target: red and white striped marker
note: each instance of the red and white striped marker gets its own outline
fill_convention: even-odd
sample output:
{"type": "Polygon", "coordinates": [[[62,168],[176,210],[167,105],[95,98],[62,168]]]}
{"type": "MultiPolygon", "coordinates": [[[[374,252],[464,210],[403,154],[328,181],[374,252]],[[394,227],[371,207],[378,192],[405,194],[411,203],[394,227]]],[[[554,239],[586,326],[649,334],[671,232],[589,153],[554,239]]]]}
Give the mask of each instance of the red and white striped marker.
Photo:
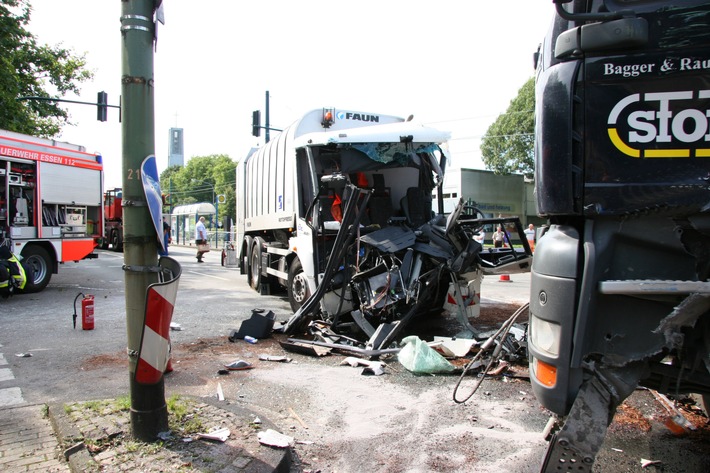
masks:
{"type": "MultiPolygon", "coordinates": [[[[462,300],[465,307],[472,306],[476,304],[476,297],[475,291],[472,295],[465,294],[467,295],[462,295],[462,300]]],[[[453,294],[448,293],[447,298],[447,303],[456,306],[457,304],[453,294]]]]}
{"type": "Polygon", "coordinates": [[[170,361],[170,325],[177,293],[179,277],[165,283],[158,283],[150,285],[147,290],[145,323],[142,336],[138,362],[135,374],[135,381],[142,384],[155,384],[159,382],[170,361]]]}

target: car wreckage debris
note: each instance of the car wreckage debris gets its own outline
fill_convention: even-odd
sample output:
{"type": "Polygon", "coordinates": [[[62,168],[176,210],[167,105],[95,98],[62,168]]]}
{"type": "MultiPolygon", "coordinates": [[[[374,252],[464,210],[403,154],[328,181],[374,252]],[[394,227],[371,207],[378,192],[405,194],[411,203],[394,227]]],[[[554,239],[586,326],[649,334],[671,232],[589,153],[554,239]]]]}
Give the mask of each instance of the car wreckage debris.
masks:
{"type": "Polygon", "coordinates": [[[229,437],[231,433],[228,428],[221,428],[216,430],[204,433],[198,433],[197,438],[222,442],[226,442],[229,437]]]}
{"type": "Polygon", "coordinates": [[[285,363],[289,363],[293,360],[292,359],[285,356],[273,355],[264,354],[260,354],[259,356],[259,360],[264,361],[281,362],[285,363]]]}
{"type": "MultiPolygon", "coordinates": [[[[529,272],[532,255],[518,217],[496,218],[476,218],[484,214],[472,206],[465,206],[462,198],[449,216],[439,215],[416,227],[393,219],[388,227],[371,229],[360,226],[360,219],[370,196],[369,191],[348,184],[348,197],[340,226],[316,290],[289,319],[283,328],[284,333],[292,335],[305,328],[307,320],[322,321],[336,334],[352,334],[359,343],[345,349],[363,356],[377,356],[393,348],[397,340],[403,337],[405,328],[416,317],[432,313],[441,313],[444,296],[455,303],[453,312],[464,328],[459,338],[477,338],[479,334],[471,324],[464,295],[468,296],[468,282],[482,279],[483,274],[529,272]],[[487,225],[498,225],[515,227],[521,242],[520,247],[484,248],[474,238],[487,225]]],[[[342,344],[320,339],[324,346],[340,349],[342,344]]],[[[512,243],[512,238],[508,235],[507,241],[512,243]]]]}
{"type": "Polygon", "coordinates": [[[311,341],[304,340],[304,341],[292,339],[288,339],[287,341],[279,341],[279,343],[284,350],[295,353],[311,356],[321,357],[330,354],[333,348],[314,345],[311,341]]]}
{"type": "Polygon", "coordinates": [[[348,357],[340,362],[340,366],[348,365],[352,367],[356,367],[363,366],[365,367],[361,374],[365,375],[373,375],[378,376],[384,374],[384,368],[387,366],[384,362],[378,361],[363,360],[355,357],[348,357]]]}
{"type": "Polygon", "coordinates": [[[384,349],[378,350],[374,350],[347,345],[341,343],[314,341],[316,340],[305,340],[288,338],[287,342],[292,344],[309,345],[316,347],[320,347],[358,355],[368,357],[378,357],[387,354],[395,354],[399,352],[399,348],[384,349]]]}
{"type": "Polygon", "coordinates": [[[294,438],[278,432],[272,429],[267,429],[266,431],[262,431],[257,434],[258,440],[260,443],[269,446],[281,448],[287,448],[291,446],[294,442],[294,438]]]}
{"type": "Polygon", "coordinates": [[[236,360],[224,366],[229,370],[244,370],[253,369],[254,367],[249,362],[242,360],[236,360]]]}
{"type": "Polygon", "coordinates": [[[453,393],[453,400],[457,403],[464,403],[472,397],[480,386],[483,381],[490,372],[494,364],[499,362],[502,358],[506,340],[513,325],[519,316],[528,309],[529,305],[526,303],[515,311],[508,320],[505,321],[499,329],[480,346],[480,350],[472,359],[464,370],[455,386],[453,393]],[[491,352],[489,360],[486,366],[476,379],[472,388],[469,394],[461,399],[457,397],[458,391],[465,376],[470,367],[480,360],[487,352],[491,352]]]}
{"type": "Polygon", "coordinates": [[[425,374],[448,373],[454,372],[456,368],[440,354],[426,343],[416,336],[407,336],[401,342],[402,348],[397,356],[398,361],[404,368],[413,373],[418,374],[425,374]]]}

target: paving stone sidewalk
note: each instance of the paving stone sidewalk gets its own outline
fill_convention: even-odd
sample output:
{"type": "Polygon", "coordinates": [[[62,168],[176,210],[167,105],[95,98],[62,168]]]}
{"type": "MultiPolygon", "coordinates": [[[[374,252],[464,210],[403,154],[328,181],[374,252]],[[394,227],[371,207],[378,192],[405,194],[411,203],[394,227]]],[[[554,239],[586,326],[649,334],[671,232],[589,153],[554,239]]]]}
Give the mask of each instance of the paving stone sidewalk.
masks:
{"type": "Polygon", "coordinates": [[[42,404],[26,405],[4,408],[0,410],[0,471],[7,473],[14,473],[34,471],[39,472],[70,472],[69,465],[61,458],[61,449],[47,414],[46,405],[42,404]]]}
{"type": "Polygon", "coordinates": [[[100,401],[93,403],[78,403],[22,406],[0,410],[0,471],[12,473],[27,472],[129,472],[204,471],[226,473],[267,473],[292,471],[292,450],[265,446],[258,441],[257,432],[275,428],[267,419],[261,419],[256,423],[257,415],[243,408],[210,400],[193,399],[187,419],[197,417],[205,430],[229,429],[229,436],[225,442],[200,439],[193,435],[183,438],[172,437],[155,443],[145,443],[132,440],[130,434],[130,416],[127,410],[96,409],[96,404],[109,403],[113,400],[100,401]]]}
{"type": "Polygon", "coordinates": [[[135,472],[204,471],[226,473],[258,473],[289,472],[291,464],[291,449],[273,448],[260,444],[257,437],[258,432],[275,428],[267,419],[259,419],[259,423],[255,423],[256,415],[252,412],[237,406],[209,399],[190,399],[190,403],[189,412],[184,418],[185,423],[197,419],[205,432],[217,429],[229,429],[229,436],[225,442],[201,439],[194,435],[183,437],[171,431],[171,437],[159,442],[145,443],[132,440],[130,433],[130,416],[127,410],[98,410],[81,408],[87,404],[49,405],[49,416],[68,459],[72,472],[135,472]]]}

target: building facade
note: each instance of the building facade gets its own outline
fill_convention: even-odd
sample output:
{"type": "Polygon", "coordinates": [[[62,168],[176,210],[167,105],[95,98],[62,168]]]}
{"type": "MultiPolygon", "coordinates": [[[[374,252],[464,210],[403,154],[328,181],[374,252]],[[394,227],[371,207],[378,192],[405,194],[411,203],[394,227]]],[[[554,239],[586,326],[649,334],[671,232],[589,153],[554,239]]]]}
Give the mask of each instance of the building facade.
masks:
{"type": "Polygon", "coordinates": [[[534,183],[525,179],[523,175],[498,175],[491,171],[475,169],[459,168],[455,169],[447,169],[442,190],[445,212],[452,211],[459,199],[463,198],[465,202],[473,202],[488,217],[519,217],[524,226],[532,223],[537,226],[544,224],[545,220],[537,216],[534,194],[534,183]]]}
{"type": "Polygon", "coordinates": [[[170,128],[169,133],[169,144],[168,167],[176,165],[183,167],[185,160],[184,157],[184,143],[183,128],[170,128]]]}

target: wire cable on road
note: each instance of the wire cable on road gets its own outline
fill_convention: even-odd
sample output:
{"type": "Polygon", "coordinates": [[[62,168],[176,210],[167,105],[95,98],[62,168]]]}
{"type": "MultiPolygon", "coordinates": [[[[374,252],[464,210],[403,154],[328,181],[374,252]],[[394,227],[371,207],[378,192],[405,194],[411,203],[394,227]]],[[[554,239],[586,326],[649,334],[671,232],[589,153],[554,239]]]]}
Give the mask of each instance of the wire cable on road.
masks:
{"type": "Polygon", "coordinates": [[[513,313],[509,319],[505,321],[499,329],[482,344],[478,352],[465,367],[460,377],[455,386],[453,393],[453,400],[457,403],[463,403],[469,400],[475,393],[487,375],[494,363],[500,360],[504,341],[519,315],[528,309],[530,303],[526,303],[513,313]],[[461,399],[457,398],[457,393],[464,378],[473,365],[479,361],[493,345],[492,353],[489,360],[483,372],[478,375],[471,391],[465,398],[461,399]]]}

